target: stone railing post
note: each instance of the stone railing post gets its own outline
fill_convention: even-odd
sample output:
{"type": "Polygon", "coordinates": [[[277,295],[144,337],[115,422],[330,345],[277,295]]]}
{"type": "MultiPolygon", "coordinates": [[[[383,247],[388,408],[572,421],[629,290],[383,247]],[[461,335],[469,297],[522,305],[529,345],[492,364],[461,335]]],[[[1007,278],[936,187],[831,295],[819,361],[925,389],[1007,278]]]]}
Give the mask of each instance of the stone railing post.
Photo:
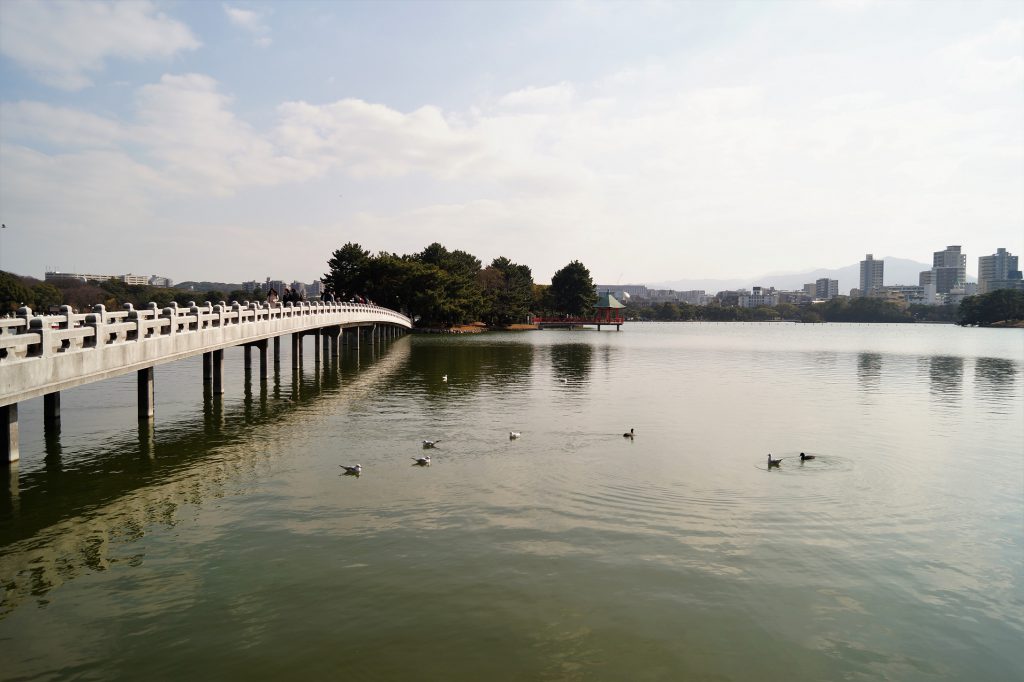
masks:
{"type": "MultiPolygon", "coordinates": [[[[38,350],[34,352],[30,351],[26,354],[30,357],[44,357],[52,355],[54,353],[52,336],[53,332],[50,324],[45,317],[39,316],[27,317],[27,322],[28,332],[40,333],[40,342],[38,350]]],[[[18,310],[20,317],[22,310],[27,311],[27,315],[31,315],[31,310],[26,307],[18,310]]]]}
{"type": "Polygon", "coordinates": [[[189,323],[191,331],[200,331],[203,327],[203,323],[200,317],[201,313],[201,310],[194,301],[190,301],[188,311],[189,315],[195,317],[195,321],[189,323]]]}
{"type": "Polygon", "coordinates": [[[179,321],[178,316],[179,314],[177,302],[171,301],[167,307],[163,308],[161,317],[168,319],[170,324],[166,332],[161,331],[162,334],[173,335],[178,332],[179,321]]]}
{"type": "Polygon", "coordinates": [[[93,338],[92,347],[98,350],[102,349],[107,343],[107,334],[105,329],[106,321],[106,310],[104,304],[98,304],[93,306],[93,312],[86,316],[85,325],[93,327],[93,338]]]}
{"type": "MultiPolygon", "coordinates": [[[[156,303],[151,301],[147,305],[148,314],[146,317],[154,322],[155,322],[161,317],[161,312],[156,303]]],[[[162,331],[161,327],[149,327],[146,331],[146,337],[160,335],[162,331]]],[[[140,322],[140,330],[142,327],[143,322],[140,322]]]]}
{"type": "Polygon", "coordinates": [[[123,306],[127,313],[125,321],[134,322],[135,326],[134,331],[130,330],[127,332],[125,341],[138,341],[142,339],[144,335],[144,331],[138,311],[135,310],[132,303],[125,303],[123,306]],[[131,337],[134,333],[134,339],[131,337]]]}
{"type": "MultiPolygon", "coordinates": [[[[75,326],[74,321],[74,311],[72,307],[68,305],[61,305],[60,310],[63,318],[58,324],[58,328],[63,331],[69,330],[75,326]]],[[[81,342],[74,342],[70,339],[65,339],[61,341],[61,345],[57,352],[62,352],[70,349],[73,344],[81,342]]]]}

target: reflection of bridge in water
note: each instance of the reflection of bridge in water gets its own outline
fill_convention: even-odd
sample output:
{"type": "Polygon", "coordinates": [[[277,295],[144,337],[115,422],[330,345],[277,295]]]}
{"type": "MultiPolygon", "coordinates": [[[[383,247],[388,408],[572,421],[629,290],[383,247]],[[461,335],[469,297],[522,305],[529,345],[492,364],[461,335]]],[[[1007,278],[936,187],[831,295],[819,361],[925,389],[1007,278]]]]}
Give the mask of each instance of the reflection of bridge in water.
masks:
{"type": "Polygon", "coordinates": [[[17,464],[0,468],[0,476],[8,477],[0,496],[0,619],[30,598],[43,599],[50,590],[85,573],[104,570],[119,561],[142,561],[142,557],[125,548],[154,525],[174,525],[182,505],[201,505],[204,501],[235,493],[234,489],[260,477],[275,457],[264,448],[246,447],[280,426],[287,417],[302,409],[304,423],[333,415],[340,404],[376,399],[381,385],[408,361],[411,347],[405,342],[380,346],[385,352],[376,357],[377,346],[330,357],[310,373],[300,367],[291,371],[291,386],[281,386],[280,375],[247,391],[242,403],[227,410],[221,397],[206,391],[201,428],[189,419],[161,426],[161,438],[155,439],[151,422],[140,422],[139,429],[110,440],[100,452],[64,465],[58,440],[47,444],[45,467],[19,476],[17,464]]]}
{"type": "Polygon", "coordinates": [[[176,303],[159,311],[155,303],[136,311],[129,303],[124,311],[109,312],[100,304],[90,314],[79,315],[65,305],[60,316],[34,316],[29,308],[22,308],[17,318],[0,320],[0,463],[19,459],[17,403],[43,395],[45,430],[59,429],[61,390],[134,372],[138,378],[138,412],[140,420],[151,420],[154,415],[153,367],[197,355],[203,355],[203,380],[215,394],[223,394],[223,349],[243,345],[246,371],[251,370],[253,347],[259,351],[259,379],[268,377],[268,342],[272,340],[275,370],[280,364],[280,336],[291,334],[293,369],[302,365],[302,336],[313,335],[315,362],[320,362],[322,353],[337,358],[340,346],[350,343],[358,347],[363,336],[374,342],[392,338],[412,327],[410,319],[400,313],[371,304],[314,302],[273,306],[258,303],[205,305],[179,309],[176,303]]]}

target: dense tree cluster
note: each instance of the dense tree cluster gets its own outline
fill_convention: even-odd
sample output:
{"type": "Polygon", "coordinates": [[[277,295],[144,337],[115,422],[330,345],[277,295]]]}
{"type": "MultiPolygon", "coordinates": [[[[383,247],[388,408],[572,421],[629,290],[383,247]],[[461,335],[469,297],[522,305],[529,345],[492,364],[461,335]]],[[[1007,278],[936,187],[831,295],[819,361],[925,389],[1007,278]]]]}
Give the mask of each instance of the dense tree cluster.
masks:
{"type": "Polygon", "coordinates": [[[986,294],[967,297],[960,303],[958,324],[965,326],[989,326],[1000,323],[1018,323],[1024,320],[1024,292],[1015,290],[1001,289],[986,294]]]}
{"type": "Polygon", "coordinates": [[[436,241],[417,254],[401,255],[385,252],[373,255],[356,243],[347,243],[332,254],[323,280],[328,290],[339,300],[360,297],[407,314],[423,326],[450,326],[482,320],[499,325],[525,321],[534,301],[532,272],[528,266],[515,264],[505,257],[496,258],[487,268],[481,268],[481,261],[469,253],[458,250],[450,251],[436,241]]]}

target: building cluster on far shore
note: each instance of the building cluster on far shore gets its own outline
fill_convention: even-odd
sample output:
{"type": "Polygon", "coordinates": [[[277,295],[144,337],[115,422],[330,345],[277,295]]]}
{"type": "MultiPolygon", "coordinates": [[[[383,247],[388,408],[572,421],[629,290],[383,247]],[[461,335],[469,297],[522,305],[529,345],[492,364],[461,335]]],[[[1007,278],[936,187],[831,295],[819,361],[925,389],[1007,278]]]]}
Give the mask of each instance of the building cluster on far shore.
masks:
{"type": "Polygon", "coordinates": [[[312,299],[319,298],[324,292],[324,286],[320,279],[308,284],[298,281],[288,282],[267,277],[262,283],[256,280],[244,281],[241,288],[248,293],[253,294],[258,291],[264,298],[271,289],[279,293],[289,290],[295,293],[302,299],[312,299]]]}
{"type": "Polygon", "coordinates": [[[958,304],[964,297],[1004,289],[1024,290],[1024,280],[1018,266],[1018,257],[1012,255],[1004,248],[998,248],[994,255],[979,257],[978,283],[967,282],[966,266],[967,256],[961,250],[961,245],[949,245],[945,250],[933,252],[933,267],[920,273],[917,285],[907,284],[884,285],[884,262],[874,260],[872,254],[867,254],[865,260],[860,262],[860,287],[851,291],[851,297],[862,296],[887,299],[899,303],[915,303],[929,305],[958,304]]]}
{"type": "MultiPolygon", "coordinates": [[[[1000,247],[993,255],[979,257],[978,283],[967,282],[966,266],[967,258],[959,245],[952,245],[943,250],[933,252],[933,267],[920,273],[916,284],[884,284],[884,260],[875,260],[870,253],[860,263],[860,285],[849,292],[849,298],[869,297],[887,300],[903,306],[914,304],[931,305],[955,305],[967,296],[1003,289],[1024,290],[1024,280],[1016,257],[1000,247]]],[[[831,300],[840,296],[838,279],[820,278],[796,290],[780,290],[773,287],[754,286],[750,289],[726,290],[709,295],[705,290],[676,291],[669,289],[650,289],[644,285],[597,285],[595,290],[613,292],[621,299],[635,298],[639,301],[658,303],[670,302],[703,305],[713,304],[749,308],[789,303],[798,305],[831,300]]]]}
{"type": "Polygon", "coordinates": [[[173,282],[170,278],[154,275],[138,275],[130,273],[121,275],[77,273],[53,271],[46,271],[43,280],[50,283],[63,283],[76,282],[85,283],[89,281],[118,281],[131,286],[144,285],[160,287],[173,287],[173,282]]]}

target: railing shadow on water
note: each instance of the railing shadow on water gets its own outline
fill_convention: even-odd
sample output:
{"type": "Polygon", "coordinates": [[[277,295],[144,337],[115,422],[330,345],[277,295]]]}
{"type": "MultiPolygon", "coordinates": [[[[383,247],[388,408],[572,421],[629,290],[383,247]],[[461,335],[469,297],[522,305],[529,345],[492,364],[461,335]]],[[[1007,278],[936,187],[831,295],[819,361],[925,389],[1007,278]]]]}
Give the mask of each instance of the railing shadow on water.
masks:
{"type": "Polygon", "coordinates": [[[379,383],[406,364],[409,353],[409,338],[403,337],[378,348],[369,343],[360,349],[345,350],[338,356],[274,374],[266,381],[249,383],[241,401],[228,406],[220,396],[204,391],[202,411],[156,428],[153,421],[142,421],[130,434],[119,433],[86,455],[70,461],[57,432],[48,433],[42,467],[19,474],[18,462],[0,472],[0,590],[0,619],[28,598],[41,598],[53,588],[82,573],[109,567],[111,543],[141,536],[151,524],[174,525],[177,511],[182,504],[201,504],[206,498],[223,496],[229,482],[256,475],[273,455],[265,448],[237,447],[257,439],[270,424],[306,414],[318,404],[372,397],[379,383]]]}

